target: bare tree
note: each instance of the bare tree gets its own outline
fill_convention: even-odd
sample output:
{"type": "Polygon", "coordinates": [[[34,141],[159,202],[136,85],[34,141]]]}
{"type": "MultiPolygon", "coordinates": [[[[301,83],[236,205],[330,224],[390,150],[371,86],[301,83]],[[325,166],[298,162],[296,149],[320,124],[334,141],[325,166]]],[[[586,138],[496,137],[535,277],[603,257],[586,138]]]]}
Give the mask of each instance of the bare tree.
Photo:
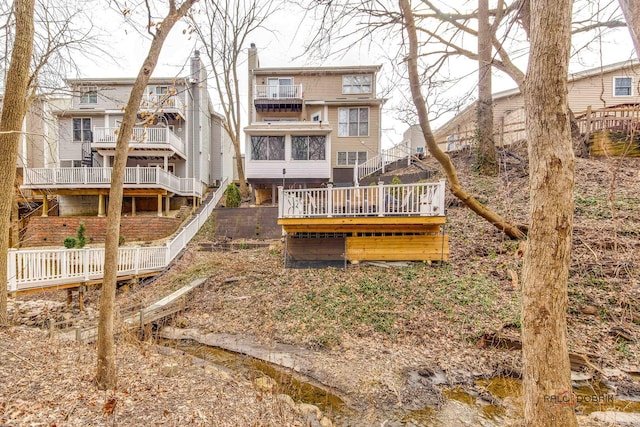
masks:
{"type": "Polygon", "coordinates": [[[147,56],[142,65],[132,88],[117,137],[115,157],[113,168],[108,209],[105,244],[104,277],[100,297],[98,330],[97,371],[96,379],[99,389],[114,389],[116,385],[116,372],[114,342],[114,308],[117,278],[118,254],[118,245],[123,193],[123,184],[128,153],[129,138],[133,131],[142,98],[149,80],[157,63],[163,44],[169,33],[177,21],[184,17],[191,7],[197,0],[186,0],[177,8],[175,0],[169,0],[169,10],[162,21],[154,22],[152,18],[152,13],[147,2],[148,21],[147,30],[151,38],[151,45],[147,56]]]}
{"type": "Polygon", "coordinates": [[[276,3],[272,0],[265,1],[253,0],[226,0],[221,2],[212,0],[205,0],[202,8],[204,16],[191,14],[191,24],[199,39],[204,47],[216,85],[217,95],[225,117],[224,129],[233,144],[241,192],[244,197],[248,196],[248,192],[241,152],[241,116],[238,68],[248,36],[263,26],[265,22],[276,10],[276,3]]]}
{"type": "MultiPolygon", "coordinates": [[[[33,49],[34,25],[33,21],[34,9],[34,0],[16,0],[14,4],[16,20],[15,38],[10,63],[7,74],[0,127],[0,182],[1,188],[9,189],[14,187],[18,149],[23,119],[26,113],[27,105],[24,94],[28,92],[31,56],[33,49]]],[[[0,201],[0,256],[0,275],[6,288],[7,269],[7,257],[9,238],[10,219],[13,197],[3,197],[0,201]]],[[[8,325],[7,308],[7,288],[0,290],[0,326],[8,325]]]]}
{"type": "Polygon", "coordinates": [[[462,187],[458,179],[456,170],[447,154],[438,147],[431,128],[424,96],[422,92],[418,69],[418,37],[412,10],[408,0],[399,0],[405,29],[409,43],[409,51],[406,59],[412,97],[417,111],[420,125],[429,151],[441,165],[447,177],[452,193],[476,213],[513,238],[523,238],[524,234],[521,230],[507,221],[499,215],[480,203],[462,187]]]}
{"type": "Polygon", "coordinates": [[[484,175],[495,175],[497,171],[496,151],[493,134],[494,128],[491,73],[492,69],[491,63],[492,55],[492,40],[491,25],[489,21],[489,11],[488,0],[478,0],[478,35],[477,39],[478,45],[478,86],[477,119],[477,167],[480,173],[484,175]]]}
{"type": "Polygon", "coordinates": [[[568,304],[567,288],[569,273],[573,220],[573,196],[575,163],[572,144],[567,96],[567,82],[571,35],[571,0],[537,0],[531,3],[531,47],[524,94],[530,171],[530,226],[523,264],[522,281],[523,390],[525,426],[577,426],[573,405],[559,404],[563,397],[572,397],[567,335],[566,314],[568,304]]]}
{"type": "Polygon", "coordinates": [[[637,57],[640,58],[640,4],[638,1],[630,0],[619,0],[620,6],[624,14],[634,45],[637,57]]]}

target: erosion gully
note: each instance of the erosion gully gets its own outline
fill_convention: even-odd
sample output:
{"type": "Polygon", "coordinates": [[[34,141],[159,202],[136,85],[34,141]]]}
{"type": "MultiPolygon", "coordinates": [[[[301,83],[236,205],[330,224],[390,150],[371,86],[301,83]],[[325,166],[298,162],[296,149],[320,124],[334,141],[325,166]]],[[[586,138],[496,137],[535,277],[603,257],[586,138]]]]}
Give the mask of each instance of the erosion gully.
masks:
{"type": "MultiPolygon", "coordinates": [[[[521,394],[521,384],[520,379],[504,376],[476,380],[475,386],[456,386],[442,387],[441,391],[444,403],[437,408],[428,407],[418,410],[408,410],[401,408],[385,411],[372,408],[358,409],[348,405],[340,397],[312,379],[293,372],[288,369],[245,355],[206,345],[190,340],[181,340],[159,339],[160,345],[179,350],[218,366],[222,366],[236,375],[241,375],[252,381],[257,378],[267,376],[274,380],[276,385],[274,392],[290,395],[294,401],[316,405],[337,426],[383,425],[387,427],[396,426],[438,426],[479,425],[487,427],[504,425],[522,416],[519,401],[521,394]]],[[[587,415],[595,411],[640,412],[640,396],[614,396],[615,390],[603,381],[592,379],[574,383],[573,391],[576,397],[576,408],[580,412],[587,415]],[[594,399],[593,396],[613,396],[609,399],[594,399]]]]}

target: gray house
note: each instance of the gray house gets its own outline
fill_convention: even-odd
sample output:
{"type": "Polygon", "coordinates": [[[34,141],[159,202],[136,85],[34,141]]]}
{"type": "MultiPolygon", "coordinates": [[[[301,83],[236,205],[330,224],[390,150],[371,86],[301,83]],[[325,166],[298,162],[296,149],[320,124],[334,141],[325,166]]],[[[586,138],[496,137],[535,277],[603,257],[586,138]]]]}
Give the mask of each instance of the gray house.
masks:
{"type": "MultiPolygon", "coordinates": [[[[166,215],[168,211],[188,203],[198,204],[207,187],[215,186],[225,178],[231,168],[223,163],[231,161],[227,138],[222,125],[224,118],[214,111],[207,88],[206,71],[196,50],[190,64],[191,68],[189,76],[177,78],[151,78],[138,112],[138,121],[130,138],[129,151],[124,188],[124,212],[157,211],[158,215],[166,215]]],[[[53,168],[25,168],[23,187],[43,195],[46,205],[48,195],[57,197],[60,216],[104,215],[117,139],[126,104],[135,79],[130,78],[67,79],[72,95],[69,107],[53,110],[57,118],[58,150],[58,165],[53,168]]]]}

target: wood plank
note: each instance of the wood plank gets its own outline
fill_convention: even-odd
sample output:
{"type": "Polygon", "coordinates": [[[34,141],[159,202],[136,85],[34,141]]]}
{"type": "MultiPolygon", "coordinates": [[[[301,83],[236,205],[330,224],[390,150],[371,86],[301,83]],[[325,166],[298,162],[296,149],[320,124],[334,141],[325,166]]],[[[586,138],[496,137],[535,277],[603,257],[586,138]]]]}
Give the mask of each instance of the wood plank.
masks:
{"type": "Polygon", "coordinates": [[[312,218],[278,218],[278,224],[283,226],[292,225],[343,225],[366,224],[372,225],[391,224],[444,224],[446,221],[446,216],[387,216],[383,217],[373,216],[332,217],[312,218]]]}
{"type": "Polygon", "coordinates": [[[411,224],[405,225],[401,224],[373,225],[364,224],[356,225],[302,225],[290,225],[282,227],[288,234],[303,233],[393,233],[440,233],[440,225],[434,224],[427,224],[423,225],[417,224],[411,224]]]}
{"type": "Polygon", "coordinates": [[[347,259],[350,261],[404,261],[437,260],[448,260],[449,256],[449,240],[447,235],[443,236],[439,235],[427,235],[423,236],[394,236],[372,237],[348,237],[346,242],[347,246],[347,259]]]}

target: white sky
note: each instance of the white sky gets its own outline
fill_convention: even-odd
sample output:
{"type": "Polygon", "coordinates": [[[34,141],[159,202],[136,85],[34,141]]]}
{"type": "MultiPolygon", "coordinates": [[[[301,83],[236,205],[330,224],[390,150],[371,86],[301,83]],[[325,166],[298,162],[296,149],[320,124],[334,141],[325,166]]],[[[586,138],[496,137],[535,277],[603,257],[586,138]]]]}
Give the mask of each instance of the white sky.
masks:
{"type": "MultiPolygon", "coordinates": [[[[392,72],[392,67],[385,58],[385,52],[375,48],[370,51],[368,45],[357,46],[345,57],[321,63],[311,62],[305,57],[295,59],[302,54],[308,25],[299,23],[300,13],[282,9],[271,17],[268,24],[270,31],[260,30],[248,38],[246,49],[252,41],[257,44],[261,66],[270,67],[286,66],[382,64],[382,74],[392,72]]],[[[99,15],[102,28],[109,34],[110,44],[114,52],[114,58],[81,63],[81,77],[135,77],[150,45],[143,36],[136,32],[113,10],[93,11],[99,15]]],[[[187,74],[189,57],[198,44],[195,35],[183,34],[186,24],[179,23],[172,31],[163,48],[154,76],[166,77],[187,74]]],[[[574,60],[571,68],[572,72],[597,66],[630,59],[633,55],[633,48],[626,29],[621,29],[614,32],[602,46],[602,51],[584,54],[581,61],[574,60]]],[[[392,94],[383,111],[383,147],[389,147],[401,141],[403,132],[408,128],[406,124],[394,118],[396,114],[392,107],[399,103],[399,93],[392,94]]],[[[241,100],[243,107],[243,127],[246,123],[247,73],[245,56],[240,64],[239,75],[241,79],[241,100]]],[[[510,79],[494,71],[493,92],[516,87],[510,79]]],[[[464,88],[460,87],[459,94],[472,89],[475,81],[475,72],[470,70],[471,77],[459,84],[468,86],[464,88]]],[[[445,121],[441,120],[433,124],[435,128],[445,121]]],[[[524,58],[519,65],[525,67],[524,58]]]]}

